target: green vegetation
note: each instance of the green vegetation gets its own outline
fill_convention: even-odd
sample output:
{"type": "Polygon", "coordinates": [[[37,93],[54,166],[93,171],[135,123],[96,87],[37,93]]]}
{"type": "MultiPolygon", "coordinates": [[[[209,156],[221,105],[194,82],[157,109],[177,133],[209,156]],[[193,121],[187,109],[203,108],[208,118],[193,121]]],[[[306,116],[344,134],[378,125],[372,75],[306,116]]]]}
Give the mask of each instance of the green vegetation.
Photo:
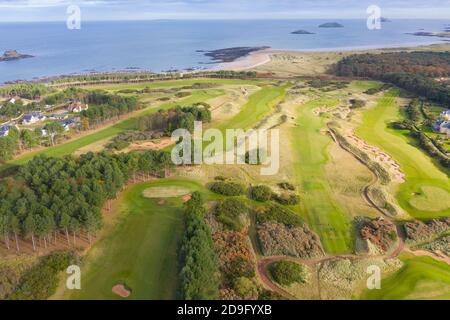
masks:
{"type": "Polygon", "coordinates": [[[260,121],[271,112],[274,107],[284,99],[288,85],[282,86],[266,86],[250,96],[247,103],[242,107],[237,115],[224,123],[220,124],[219,128],[223,131],[227,129],[248,129],[252,128],[260,121]]]}
{"type": "Polygon", "coordinates": [[[328,150],[331,140],[319,132],[325,125],[326,119],[314,115],[312,111],[319,107],[334,107],[339,101],[324,98],[311,101],[299,107],[297,126],[292,129],[292,147],[294,151],[293,162],[297,181],[302,191],[302,200],[298,210],[305,218],[309,226],[319,235],[325,250],[329,253],[343,253],[352,251],[351,222],[351,217],[337,204],[324,171],[328,160],[328,150]]]}
{"type": "Polygon", "coordinates": [[[186,189],[193,191],[201,190],[201,186],[193,182],[178,180],[160,180],[151,182],[140,183],[127,189],[113,208],[112,214],[115,218],[106,225],[105,234],[93,247],[84,258],[82,269],[82,291],[65,291],[65,297],[72,299],[121,299],[111,292],[112,287],[119,283],[124,283],[133,291],[129,299],[175,299],[178,281],[177,259],[179,244],[183,234],[183,227],[182,200],[178,198],[164,198],[164,205],[159,204],[159,199],[150,199],[144,196],[145,189],[154,188],[163,188],[174,187],[186,189]]]}
{"type": "Polygon", "coordinates": [[[244,194],[245,192],[245,187],[241,184],[235,182],[227,181],[216,181],[209,184],[209,188],[212,192],[223,195],[228,196],[239,196],[244,194]]]}
{"type": "Polygon", "coordinates": [[[74,262],[74,254],[71,252],[56,252],[41,258],[39,262],[26,271],[20,280],[19,284],[7,298],[10,300],[45,300],[55,293],[59,280],[58,276],[60,272],[64,271],[68,266],[74,262]]]}
{"type": "Polygon", "coordinates": [[[433,52],[393,52],[378,54],[358,54],[347,57],[338,62],[336,66],[336,73],[341,76],[347,76],[367,77],[394,84],[402,88],[435,101],[439,103],[446,104],[450,103],[450,89],[447,84],[436,81],[435,78],[440,77],[448,77],[450,74],[450,52],[433,52]]]}
{"type": "Polygon", "coordinates": [[[280,223],[292,228],[297,227],[303,226],[304,223],[301,217],[295,213],[276,204],[272,204],[270,205],[259,209],[256,216],[257,221],[259,224],[263,224],[267,222],[275,222],[280,223]]]}
{"type": "MultiPolygon", "coordinates": [[[[68,142],[63,144],[48,148],[38,151],[29,153],[9,162],[12,164],[23,164],[27,162],[37,155],[43,154],[52,157],[62,157],[71,154],[81,148],[102,140],[112,137],[124,131],[136,128],[136,118],[134,117],[116,123],[113,125],[96,132],[68,142]]],[[[140,111],[137,117],[142,116],[156,112],[162,109],[169,109],[174,107],[179,104],[182,105],[190,105],[199,102],[214,98],[223,94],[223,91],[219,90],[200,90],[194,92],[192,96],[174,103],[166,103],[157,107],[151,107],[140,111]]]]}
{"type": "Polygon", "coordinates": [[[157,173],[172,166],[169,155],[163,152],[147,151],[142,153],[132,153],[124,155],[95,154],[89,153],[76,159],[69,157],[61,159],[42,156],[35,158],[26,165],[20,168],[18,174],[12,178],[0,181],[0,232],[4,237],[9,249],[9,237],[13,234],[16,244],[17,250],[20,251],[18,237],[32,240],[33,250],[36,250],[36,237],[44,243],[45,248],[57,232],[64,233],[69,244],[69,231],[74,236],[81,231],[86,232],[89,238],[100,229],[102,222],[101,209],[107,201],[115,198],[127,180],[138,173],[148,175],[157,173]]]}
{"type": "Polygon", "coordinates": [[[269,266],[269,272],[271,277],[279,284],[284,286],[288,286],[294,283],[306,283],[309,277],[309,273],[307,267],[303,265],[294,262],[286,261],[280,261],[274,263],[269,266]]]}
{"type": "Polygon", "coordinates": [[[219,285],[218,272],[218,263],[214,249],[214,245],[209,228],[204,220],[206,212],[203,206],[203,201],[200,193],[195,192],[185,206],[185,231],[180,254],[181,259],[180,284],[181,298],[185,300],[212,300],[218,298],[219,285]]]}
{"type": "Polygon", "coordinates": [[[377,146],[384,150],[394,158],[400,165],[401,169],[406,175],[406,182],[400,185],[396,196],[401,207],[414,217],[419,218],[436,218],[450,215],[450,207],[442,208],[439,202],[433,201],[426,201],[435,199],[432,195],[428,194],[429,188],[422,187],[433,187],[432,190],[437,191],[446,197],[450,197],[450,183],[447,174],[440,170],[437,164],[426,154],[417,147],[417,143],[410,137],[407,132],[396,129],[389,128],[388,122],[401,120],[401,112],[395,101],[397,95],[397,91],[390,91],[384,95],[384,97],[379,99],[377,106],[364,113],[363,118],[363,124],[355,131],[359,136],[369,143],[377,146]],[[413,205],[420,202],[420,209],[413,205]]]}
{"type": "Polygon", "coordinates": [[[219,200],[214,210],[214,212],[219,222],[223,224],[225,228],[229,230],[238,231],[242,230],[245,225],[248,212],[248,208],[243,200],[236,198],[228,198],[223,200],[219,200]]]}
{"type": "Polygon", "coordinates": [[[17,96],[22,98],[31,100],[40,98],[42,96],[51,92],[51,89],[46,86],[42,84],[22,83],[18,84],[10,85],[0,88],[0,95],[11,96],[17,96]]]}
{"type": "Polygon", "coordinates": [[[261,202],[266,202],[272,199],[274,195],[274,194],[270,187],[263,185],[259,185],[257,186],[251,186],[249,189],[249,194],[250,198],[256,201],[261,202]]]}
{"type": "Polygon", "coordinates": [[[450,266],[443,262],[439,262],[429,257],[403,258],[404,266],[392,275],[382,280],[381,286],[381,290],[373,290],[364,292],[360,299],[373,300],[408,300],[415,299],[419,300],[428,299],[443,299],[445,300],[450,298],[450,266]]]}

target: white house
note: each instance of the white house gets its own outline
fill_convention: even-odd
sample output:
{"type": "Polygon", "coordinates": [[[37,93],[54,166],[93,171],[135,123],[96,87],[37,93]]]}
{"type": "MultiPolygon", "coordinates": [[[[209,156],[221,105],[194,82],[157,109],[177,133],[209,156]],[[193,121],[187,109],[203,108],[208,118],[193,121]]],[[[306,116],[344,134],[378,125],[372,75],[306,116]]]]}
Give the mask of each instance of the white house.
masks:
{"type": "Polygon", "coordinates": [[[49,115],[49,117],[47,118],[54,120],[64,120],[68,118],[68,115],[65,113],[62,113],[58,114],[53,114],[49,115]]]}
{"type": "Polygon", "coordinates": [[[450,110],[445,110],[447,111],[443,111],[440,115],[440,118],[444,120],[445,121],[450,121],[450,110]]]}
{"type": "Polygon", "coordinates": [[[77,102],[72,102],[68,105],[67,109],[69,112],[78,113],[79,113],[85,110],[88,110],[89,107],[88,104],[83,104],[82,102],[76,101],[77,102]]]}
{"type": "Polygon", "coordinates": [[[68,119],[61,122],[62,127],[63,126],[65,131],[69,131],[69,130],[77,125],[79,121],[76,120],[78,119],[68,119]]]}
{"type": "Polygon", "coordinates": [[[38,112],[32,112],[34,113],[27,114],[23,116],[22,123],[24,125],[29,125],[37,123],[46,119],[46,116],[42,115],[42,113],[38,112]]]}
{"type": "Polygon", "coordinates": [[[11,128],[11,125],[2,125],[4,126],[0,126],[0,137],[5,137],[9,135],[9,132],[11,128]]]}
{"type": "Polygon", "coordinates": [[[440,124],[439,128],[439,132],[443,134],[445,134],[450,137],[450,121],[444,121],[440,124]]]}

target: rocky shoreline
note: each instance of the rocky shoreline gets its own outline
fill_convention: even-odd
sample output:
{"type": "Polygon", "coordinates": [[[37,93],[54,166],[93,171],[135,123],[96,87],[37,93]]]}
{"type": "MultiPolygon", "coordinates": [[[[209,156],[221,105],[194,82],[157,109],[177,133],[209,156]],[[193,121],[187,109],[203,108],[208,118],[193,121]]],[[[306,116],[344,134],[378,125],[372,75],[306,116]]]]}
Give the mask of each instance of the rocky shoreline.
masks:
{"type": "Polygon", "coordinates": [[[29,58],[33,58],[34,56],[26,54],[21,54],[19,53],[15,50],[6,50],[2,56],[0,56],[0,61],[10,61],[24,59],[29,58]]]}
{"type": "Polygon", "coordinates": [[[261,47],[234,47],[208,51],[202,50],[197,50],[197,52],[204,53],[205,56],[210,57],[213,63],[226,63],[233,62],[254,52],[255,52],[271,48],[267,46],[263,46],[261,47]]]}

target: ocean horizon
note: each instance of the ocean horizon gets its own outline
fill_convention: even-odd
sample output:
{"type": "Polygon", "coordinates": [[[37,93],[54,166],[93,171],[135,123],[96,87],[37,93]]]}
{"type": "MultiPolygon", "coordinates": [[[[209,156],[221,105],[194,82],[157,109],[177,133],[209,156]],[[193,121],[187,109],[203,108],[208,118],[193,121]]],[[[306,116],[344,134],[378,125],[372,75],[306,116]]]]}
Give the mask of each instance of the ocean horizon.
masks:
{"type": "Polygon", "coordinates": [[[221,65],[198,51],[204,51],[235,47],[260,47],[265,46],[281,50],[318,51],[336,51],[398,47],[407,47],[445,43],[446,39],[408,34],[420,31],[429,32],[443,31],[449,20],[415,20],[405,19],[382,23],[382,30],[369,30],[366,25],[366,20],[346,19],[304,19],[300,20],[167,20],[137,21],[83,21],[80,30],[68,30],[65,22],[40,22],[0,23],[0,51],[15,50],[22,54],[29,54],[35,57],[21,60],[0,62],[0,83],[19,80],[32,80],[37,78],[95,72],[133,71],[140,70],[159,72],[171,70],[202,69],[216,68],[221,65]],[[324,22],[337,22],[343,24],[344,28],[318,28],[324,22]],[[315,33],[305,35],[291,34],[300,29],[315,33]]]}

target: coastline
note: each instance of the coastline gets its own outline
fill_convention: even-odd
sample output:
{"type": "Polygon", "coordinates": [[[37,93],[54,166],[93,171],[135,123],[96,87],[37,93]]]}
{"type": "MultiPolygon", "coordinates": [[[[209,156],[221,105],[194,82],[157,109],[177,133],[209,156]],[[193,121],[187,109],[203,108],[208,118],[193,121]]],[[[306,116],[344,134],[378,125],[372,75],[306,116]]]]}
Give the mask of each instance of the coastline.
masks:
{"type": "Polygon", "coordinates": [[[244,71],[264,66],[272,61],[274,55],[324,55],[328,54],[343,55],[359,54],[372,52],[379,53],[385,52],[400,51],[425,50],[435,50],[445,46],[442,50],[450,50],[450,42],[441,41],[439,42],[433,42],[429,44],[421,44],[413,43],[405,45],[392,45],[369,47],[348,47],[338,48],[316,49],[303,49],[299,50],[291,49],[273,49],[273,48],[256,51],[246,56],[240,58],[232,62],[221,63],[210,70],[244,71]]]}
{"type": "MultiPolygon", "coordinates": [[[[323,67],[329,65],[346,56],[354,54],[371,53],[377,53],[397,51],[433,50],[446,51],[450,51],[450,41],[437,41],[433,41],[429,44],[413,43],[406,45],[391,45],[368,47],[349,47],[335,48],[313,49],[280,49],[272,48],[264,49],[252,52],[231,62],[221,62],[209,68],[201,69],[185,68],[187,69],[177,71],[184,73],[192,73],[224,70],[238,72],[250,70],[255,70],[263,72],[270,72],[275,57],[279,56],[287,60],[298,58],[301,61],[294,61],[292,66],[287,66],[296,68],[300,64],[304,66],[314,60],[328,60],[321,62],[321,66],[314,73],[308,72],[297,72],[294,70],[290,74],[309,75],[323,73],[323,67]]],[[[127,69],[105,72],[75,73],[68,75],[62,75],[43,77],[37,77],[31,80],[18,79],[10,82],[0,83],[0,87],[11,85],[15,82],[44,83],[51,79],[62,77],[80,76],[87,75],[115,74],[128,73],[132,74],[147,73],[164,74],[165,72],[156,73],[149,70],[141,69],[127,69]]],[[[283,74],[288,74],[285,69],[283,74]]]]}

